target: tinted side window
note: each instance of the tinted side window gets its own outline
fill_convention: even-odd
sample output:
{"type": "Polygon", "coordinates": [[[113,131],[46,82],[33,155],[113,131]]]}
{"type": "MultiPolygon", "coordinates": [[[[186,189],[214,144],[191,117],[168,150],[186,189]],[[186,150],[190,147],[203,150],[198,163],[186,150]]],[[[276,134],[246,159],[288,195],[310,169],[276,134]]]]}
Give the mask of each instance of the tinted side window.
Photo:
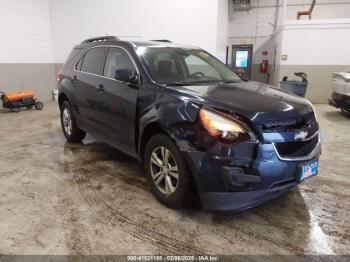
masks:
{"type": "Polygon", "coordinates": [[[74,48],[69,55],[65,62],[63,66],[63,68],[72,68],[73,66],[76,61],[80,56],[79,56],[82,51],[82,49],[78,48],[74,48]]]}
{"type": "Polygon", "coordinates": [[[116,71],[122,69],[131,69],[135,70],[135,68],[129,55],[121,48],[116,47],[112,47],[109,51],[107,57],[104,70],[104,76],[114,79],[116,75],[116,71]]]}
{"type": "Polygon", "coordinates": [[[83,63],[82,61],[81,71],[99,75],[101,71],[101,69],[103,65],[103,61],[105,50],[105,48],[93,48],[87,52],[84,56],[83,63]]]}
{"type": "Polygon", "coordinates": [[[81,71],[83,61],[85,56],[83,56],[83,58],[82,56],[76,65],[76,68],[75,69],[79,71],[81,71]]]}

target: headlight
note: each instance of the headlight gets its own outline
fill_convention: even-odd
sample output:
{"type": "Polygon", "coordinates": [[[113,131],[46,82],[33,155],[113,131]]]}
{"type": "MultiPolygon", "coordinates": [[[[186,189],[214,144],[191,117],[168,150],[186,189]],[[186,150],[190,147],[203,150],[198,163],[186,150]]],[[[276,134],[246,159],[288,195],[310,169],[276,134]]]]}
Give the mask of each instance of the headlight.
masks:
{"type": "Polygon", "coordinates": [[[227,143],[231,143],[235,141],[240,138],[250,139],[250,136],[249,132],[242,122],[240,123],[220,113],[210,109],[206,108],[202,108],[199,113],[200,119],[203,125],[213,137],[217,138],[221,142],[227,143]]]}

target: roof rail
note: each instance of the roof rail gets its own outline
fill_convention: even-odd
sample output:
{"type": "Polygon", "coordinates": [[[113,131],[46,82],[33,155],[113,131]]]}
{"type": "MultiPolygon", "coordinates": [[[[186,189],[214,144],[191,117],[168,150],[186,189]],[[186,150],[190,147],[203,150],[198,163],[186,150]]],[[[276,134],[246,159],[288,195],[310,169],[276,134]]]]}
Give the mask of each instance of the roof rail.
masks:
{"type": "Polygon", "coordinates": [[[150,41],[160,42],[164,42],[171,43],[171,41],[169,40],[163,39],[159,39],[157,40],[152,40],[150,41]]]}
{"type": "Polygon", "coordinates": [[[119,39],[118,37],[114,36],[104,36],[100,37],[97,37],[84,40],[81,44],[90,43],[100,41],[118,41],[119,39]]]}

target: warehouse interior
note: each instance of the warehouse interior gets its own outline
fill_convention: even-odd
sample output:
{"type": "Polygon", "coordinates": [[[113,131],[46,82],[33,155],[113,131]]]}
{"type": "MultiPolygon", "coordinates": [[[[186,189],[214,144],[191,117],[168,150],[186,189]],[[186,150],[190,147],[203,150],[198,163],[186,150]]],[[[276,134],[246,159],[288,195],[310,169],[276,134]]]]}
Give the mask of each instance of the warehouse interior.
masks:
{"type": "MultiPolygon", "coordinates": [[[[337,262],[348,259],[350,242],[350,136],[349,111],[333,107],[328,104],[334,91],[335,73],[350,74],[350,22],[350,0],[177,0],[99,0],[0,0],[0,90],[5,93],[30,89],[44,104],[43,111],[21,109],[18,113],[6,108],[0,108],[0,185],[0,262],[2,255],[215,255],[243,255],[242,259],[254,259],[248,255],[258,255],[257,260],[301,259],[310,256],[327,256],[337,262]],[[322,135],[322,151],[318,175],[277,199],[247,211],[218,213],[203,211],[199,204],[183,209],[170,209],[157,202],[151,194],[141,163],[90,135],[80,144],[67,143],[61,130],[57,97],[57,76],[73,47],[86,39],[98,36],[116,36],[125,41],[145,41],[153,39],[167,39],[172,42],[197,46],[207,51],[243,77],[279,88],[283,78],[301,80],[294,72],[306,73],[308,82],[306,98],[313,104],[322,135]],[[237,66],[238,54],[247,53],[248,66],[237,66]]],[[[350,75],[343,88],[350,98],[350,75]]]]}

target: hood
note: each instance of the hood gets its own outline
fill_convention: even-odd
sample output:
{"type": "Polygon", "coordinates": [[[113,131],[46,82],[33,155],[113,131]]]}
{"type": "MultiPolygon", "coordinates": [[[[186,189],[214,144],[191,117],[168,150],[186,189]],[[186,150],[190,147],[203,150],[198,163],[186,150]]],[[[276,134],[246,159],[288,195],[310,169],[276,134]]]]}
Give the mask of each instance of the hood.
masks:
{"type": "Polygon", "coordinates": [[[261,83],[250,81],[246,82],[223,84],[218,83],[207,85],[196,85],[167,87],[176,92],[179,92],[182,97],[195,103],[205,106],[219,109],[242,115],[255,123],[264,123],[270,120],[300,117],[313,111],[312,107],[308,101],[300,97],[279,90],[271,86],[261,83]]]}

